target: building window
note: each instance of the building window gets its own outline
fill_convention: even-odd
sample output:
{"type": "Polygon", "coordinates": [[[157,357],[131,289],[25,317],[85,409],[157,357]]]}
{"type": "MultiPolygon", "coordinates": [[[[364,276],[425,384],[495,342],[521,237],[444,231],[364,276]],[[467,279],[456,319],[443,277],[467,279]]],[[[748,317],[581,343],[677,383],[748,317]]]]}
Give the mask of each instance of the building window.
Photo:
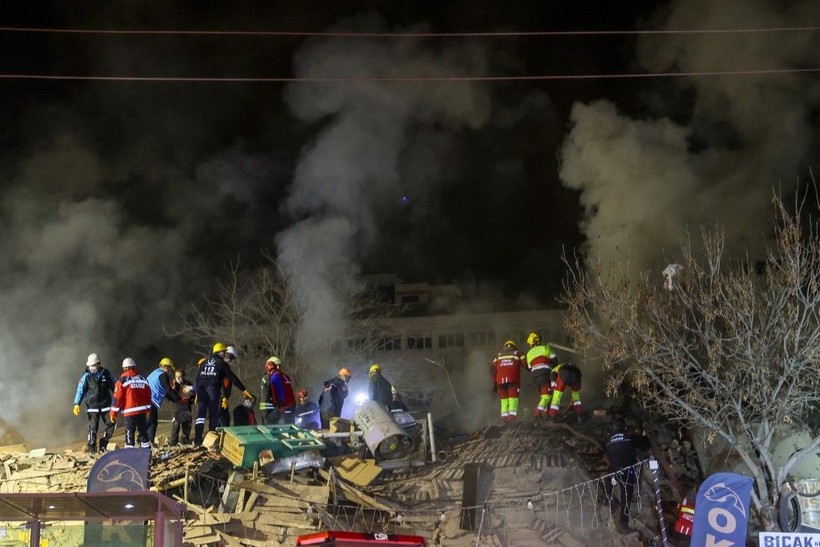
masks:
{"type": "Polygon", "coordinates": [[[407,348],[411,350],[414,349],[433,349],[432,336],[409,336],[407,339],[407,348]]]}
{"type": "Polygon", "coordinates": [[[361,351],[365,347],[366,343],[366,338],[351,338],[347,340],[347,346],[348,350],[355,351],[361,351]]]}
{"type": "Polygon", "coordinates": [[[464,334],[460,333],[458,334],[445,334],[439,335],[439,348],[443,349],[448,348],[453,348],[464,347],[464,334]]]}
{"type": "Polygon", "coordinates": [[[471,346],[480,346],[495,345],[496,343],[495,332],[476,332],[474,333],[470,333],[469,338],[469,342],[471,346]]]}
{"type": "Polygon", "coordinates": [[[394,337],[389,337],[380,339],[378,343],[378,350],[382,351],[386,351],[401,350],[401,336],[396,336],[394,337]]]}

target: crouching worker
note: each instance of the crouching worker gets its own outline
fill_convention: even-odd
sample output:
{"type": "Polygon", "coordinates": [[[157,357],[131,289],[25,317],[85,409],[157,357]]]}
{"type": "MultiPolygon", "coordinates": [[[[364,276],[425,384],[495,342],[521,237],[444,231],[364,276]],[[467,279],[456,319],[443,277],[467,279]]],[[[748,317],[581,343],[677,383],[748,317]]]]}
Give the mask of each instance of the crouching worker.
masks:
{"type": "Polygon", "coordinates": [[[297,403],[294,412],[296,418],[295,425],[303,429],[316,430],[321,429],[321,424],[320,409],[318,404],[308,399],[308,393],[306,389],[301,389],[296,392],[297,403]]]}
{"type": "Polygon", "coordinates": [[[580,392],[582,385],[582,374],[579,368],[573,364],[569,363],[567,364],[560,364],[551,371],[552,385],[553,392],[549,411],[549,415],[554,418],[559,415],[563,395],[568,387],[571,392],[571,406],[579,419],[583,410],[581,401],[580,392]]]}

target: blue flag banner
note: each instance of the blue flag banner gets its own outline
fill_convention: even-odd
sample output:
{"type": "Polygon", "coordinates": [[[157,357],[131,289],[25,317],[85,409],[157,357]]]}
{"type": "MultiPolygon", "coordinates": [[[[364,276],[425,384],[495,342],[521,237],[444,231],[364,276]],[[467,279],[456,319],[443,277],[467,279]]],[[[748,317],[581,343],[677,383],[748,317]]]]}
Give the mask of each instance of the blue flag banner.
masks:
{"type": "Polygon", "coordinates": [[[150,465],[151,448],[139,449],[134,448],[110,451],[101,456],[93,466],[89,476],[87,488],[87,492],[118,492],[148,490],[149,486],[148,478],[150,465]]]}
{"type": "Polygon", "coordinates": [[[695,507],[695,517],[691,541],[691,545],[730,547],[745,545],[745,541],[750,509],[749,502],[754,480],[746,476],[730,473],[718,473],[708,477],[702,484],[697,495],[695,507]]]}

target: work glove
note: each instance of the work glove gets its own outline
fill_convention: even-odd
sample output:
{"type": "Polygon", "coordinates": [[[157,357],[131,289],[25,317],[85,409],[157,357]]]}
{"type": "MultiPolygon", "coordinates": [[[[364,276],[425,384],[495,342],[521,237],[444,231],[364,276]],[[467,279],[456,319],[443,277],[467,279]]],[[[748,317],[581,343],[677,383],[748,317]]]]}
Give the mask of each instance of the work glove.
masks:
{"type": "Polygon", "coordinates": [[[115,423],[117,419],[117,413],[113,412],[111,412],[109,416],[112,423],[115,423]]]}
{"type": "Polygon", "coordinates": [[[246,390],[242,393],[245,398],[255,401],[257,400],[256,396],[255,396],[248,391],[246,390]]]}
{"type": "Polygon", "coordinates": [[[80,412],[80,406],[78,405],[74,405],[73,409],[73,413],[75,416],[79,416],[80,412]]]}
{"type": "Polygon", "coordinates": [[[222,398],[221,403],[221,408],[224,409],[228,409],[228,398],[222,398]]]}

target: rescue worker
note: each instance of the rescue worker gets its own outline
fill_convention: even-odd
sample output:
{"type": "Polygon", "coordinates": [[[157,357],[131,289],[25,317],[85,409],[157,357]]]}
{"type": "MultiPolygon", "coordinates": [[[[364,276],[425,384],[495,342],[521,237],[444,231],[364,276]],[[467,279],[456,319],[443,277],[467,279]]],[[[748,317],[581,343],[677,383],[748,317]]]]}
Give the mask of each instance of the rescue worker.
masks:
{"type": "MultiPolygon", "coordinates": [[[[220,404],[219,415],[217,422],[217,427],[229,427],[231,424],[231,415],[229,409],[229,400],[232,393],[232,383],[230,379],[226,377],[223,381],[220,404]]],[[[238,358],[239,354],[237,349],[233,346],[228,345],[225,351],[224,360],[228,367],[238,358]]]]}
{"type": "Polygon", "coordinates": [[[308,391],[304,389],[300,389],[296,393],[297,404],[294,411],[295,419],[295,425],[303,429],[316,430],[321,429],[321,421],[319,405],[315,402],[308,400],[308,391]]]}
{"type": "Polygon", "coordinates": [[[163,357],[160,361],[158,367],[148,375],[147,379],[151,388],[152,402],[148,422],[148,434],[150,442],[154,444],[157,430],[159,409],[165,399],[175,403],[179,400],[179,395],[171,388],[171,375],[175,370],[173,362],[169,357],[163,357]]]}
{"type": "Polygon", "coordinates": [[[531,372],[533,382],[540,395],[539,401],[534,412],[534,417],[537,418],[547,415],[552,396],[550,371],[552,367],[557,364],[557,356],[548,344],[543,344],[540,336],[536,332],[532,332],[528,335],[527,343],[530,348],[526,355],[526,365],[531,372]]]}
{"type": "Polygon", "coordinates": [[[322,428],[327,429],[329,426],[331,418],[336,417],[340,417],[345,400],[348,395],[348,383],[352,377],[351,372],[347,367],[341,368],[336,376],[324,382],[322,392],[319,397],[318,403],[319,403],[322,428]]]}
{"type": "Polygon", "coordinates": [[[174,416],[172,420],[172,426],[170,440],[170,446],[176,446],[179,442],[180,429],[182,433],[182,444],[190,444],[190,435],[192,427],[192,407],[194,402],[195,396],[193,385],[186,379],[184,370],[176,370],[172,388],[179,398],[174,405],[174,416]]]}
{"type": "Polygon", "coordinates": [[[245,386],[225,362],[223,358],[227,348],[223,343],[216,343],[208,360],[201,364],[194,384],[197,397],[197,411],[194,430],[195,434],[194,443],[198,446],[202,444],[206,417],[208,417],[210,431],[216,429],[221,399],[221,393],[224,379],[227,378],[242,391],[244,397],[254,399],[253,395],[248,392],[245,386]]]}
{"type": "Polygon", "coordinates": [[[296,402],[293,390],[292,379],[279,369],[282,365],[281,359],[276,356],[270,356],[266,362],[261,384],[261,398],[260,409],[266,412],[265,423],[271,425],[279,423],[290,424],[294,423],[294,409],[296,402]]]}
{"type": "Polygon", "coordinates": [[[630,505],[637,482],[637,472],[635,467],[638,462],[637,452],[639,448],[639,436],[632,435],[627,432],[625,421],[621,418],[616,418],[613,424],[613,433],[606,446],[605,453],[611,475],[604,482],[607,499],[611,506],[613,502],[613,487],[617,485],[619,492],[619,525],[622,531],[627,531],[630,511],[630,505]]]}
{"type": "Polygon", "coordinates": [[[147,380],[137,372],[135,360],[127,356],[122,363],[122,374],[115,384],[114,396],[110,413],[111,422],[115,422],[119,412],[122,411],[125,429],[125,448],[135,448],[135,432],[137,435],[136,442],[139,442],[140,448],[150,448],[150,441],[148,435],[148,418],[152,403],[151,389],[147,380]]]}
{"type": "Polygon", "coordinates": [[[74,400],[73,414],[78,417],[80,410],[80,404],[84,399],[88,421],[87,451],[92,454],[97,450],[101,453],[105,452],[109,441],[117,424],[109,419],[109,415],[115,383],[115,379],[107,369],[102,366],[99,356],[94,352],[87,357],[86,370],[79,380],[74,400]],[[96,443],[101,421],[103,426],[103,434],[98,447],[96,443]]]}
{"type": "Polygon", "coordinates": [[[369,387],[368,391],[369,399],[374,401],[386,409],[392,400],[392,384],[381,374],[381,368],[379,364],[372,364],[369,370],[369,387]]]}
{"type": "Polygon", "coordinates": [[[253,409],[254,405],[254,401],[248,398],[244,398],[242,403],[236,406],[233,411],[233,418],[235,426],[257,425],[256,417],[253,409]]]}
{"type": "Polygon", "coordinates": [[[396,412],[408,412],[409,410],[406,404],[403,402],[399,393],[395,386],[391,386],[391,391],[392,399],[389,405],[388,404],[388,409],[391,413],[396,412]]]}
{"type": "Polygon", "coordinates": [[[695,506],[693,501],[689,501],[689,497],[687,495],[677,506],[677,510],[676,521],[674,525],[674,531],[681,536],[686,536],[688,537],[692,535],[695,512],[695,506]]]}
{"type": "Polygon", "coordinates": [[[525,366],[525,359],[513,340],[507,340],[493,361],[491,367],[493,383],[493,389],[498,395],[500,399],[500,415],[502,426],[516,419],[519,400],[520,382],[520,369],[525,366]]]}
{"type": "Polygon", "coordinates": [[[580,395],[580,391],[582,387],[582,374],[579,368],[575,365],[570,363],[560,364],[551,371],[552,384],[551,385],[553,392],[549,410],[549,415],[554,418],[558,416],[560,409],[563,394],[568,387],[571,392],[571,406],[576,414],[577,419],[581,421],[581,415],[583,410],[580,395]]]}

